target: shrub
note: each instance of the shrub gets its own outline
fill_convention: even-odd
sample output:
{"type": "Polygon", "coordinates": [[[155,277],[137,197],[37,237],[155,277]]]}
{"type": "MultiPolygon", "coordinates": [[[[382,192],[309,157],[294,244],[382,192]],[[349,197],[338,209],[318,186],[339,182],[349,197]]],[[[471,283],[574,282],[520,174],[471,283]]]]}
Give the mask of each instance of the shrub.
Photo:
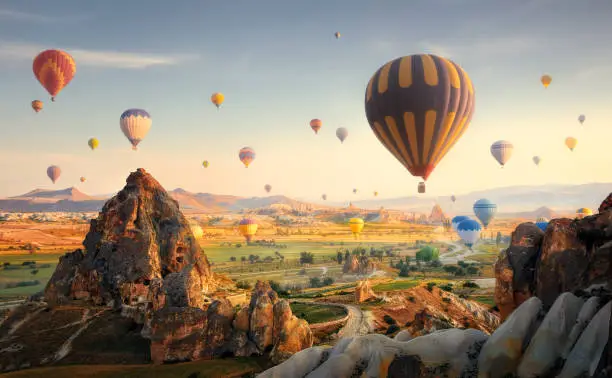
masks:
{"type": "Polygon", "coordinates": [[[450,303],[451,301],[452,300],[448,297],[444,297],[443,296],[442,301],[446,303],[450,303]]]}
{"type": "Polygon", "coordinates": [[[415,303],[415,297],[413,296],[409,296],[408,299],[410,302],[415,303]]]}
{"type": "Polygon", "coordinates": [[[463,287],[466,288],[480,288],[480,286],[476,283],[472,281],[466,281],[463,283],[463,287]]]}
{"type": "Polygon", "coordinates": [[[331,277],[325,277],[322,282],[323,284],[323,286],[328,286],[333,284],[334,283],[334,279],[331,277]]]}
{"type": "Polygon", "coordinates": [[[250,283],[245,281],[240,281],[236,283],[236,287],[240,289],[251,289],[252,287],[250,283]]]}
{"type": "Polygon", "coordinates": [[[448,292],[452,292],[453,290],[453,285],[452,283],[449,283],[439,286],[440,289],[448,292]]]}
{"type": "Polygon", "coordinates": [[[397,332],[401,329],[400,328],[397,324],[393,324],[389,326],[386,332],[387,335],[389,335],[397,332]]]}
{"type": "Polygon", "coordinates": [[[383,319],[387,324],[392,325],[397,323],[396,320],[389,315],[387,314],[386,313],[383,317],[383,319]]]}
{"type": "Polygon", "coordinates": [[[313,288],[318,288],[322,286],[322,283],[320,278],[318,277],[313,277],[311,278],[310,279],[310,286],[313,288]]]}
{"type": "Polygon", "coordinates": [[[434,282],[428,282],[426,286],[426,289],[430,292],[432,292],[434,286],[436,286],[436,283],[434,282]]]}

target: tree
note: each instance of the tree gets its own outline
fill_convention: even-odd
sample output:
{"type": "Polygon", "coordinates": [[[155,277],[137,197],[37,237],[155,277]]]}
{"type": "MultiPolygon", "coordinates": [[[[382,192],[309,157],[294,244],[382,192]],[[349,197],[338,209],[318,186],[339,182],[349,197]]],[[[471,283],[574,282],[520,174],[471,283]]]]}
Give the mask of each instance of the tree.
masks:
{"type": "Polygon", "coordinates": [[[319,277],[314,277],[310,278],[310,286],[314,288],[322,287],[321,286],[321,281],[319,277]]]}
{"type": "Polygon", "coordinates": [[[408,277],[409,275],[410,269],[408,265],[402,264],[402,265],[400,268],[399,274],[397,274],[401,277],[408,277]]]}
{"type": "Polygon", "coordinates": [[[442,266],[443,265],[439,259],[434,259],[436,260],[432,260],[430,264],[431,267],[438,268],[442,266]]]}
{"type": "Polygon", "coordinates": [[[454,265],[445,265],[443,268],[443,270],[447,273],[453,274],[460,268],[454,265]]]}
{"type": "Polygon", "coordinates": [[[351,257],[350,251],[347,248],[346,252],[345,250],[344,261],[349,261],[351,257]]]}
{"type": "Polygon", "coordinates": [[[244,263],[245,263],[247,259],[246,256],[241,256],[241,262],[244,263]]]}
{"type": "Polygon", "coordinates": [[[337,254],[336,259],[338,264],[342,264],[343,260],[343,255],[341,251],[338,251],[337,254]]]}
{"type": "Polygon", "coordinates": [[[416,253],[416,259],[421,261],[428,262],[433,260],[437,260],[439,257],[439,249],[431,246],[426,246],[422,248],[416,253]]]}
{"type": "Polygon", "coordinates": [[[334,279],[331,277],[325,277],[322,282],[323,282],[323,286],[328,286],[333,284],[334,283],[334,279]]]}
{"type": "Polygon", "coordinates": [[[312,264],[314,261],[314,257],[313,253],[306,251],[302,252],[301,251],[299,261],[301,265],[306,264],[312,264]]]}
{"type": "Polygon", "coordinates": [[[235,262],[236,261],[236,257],[235,256],[231,256],[230,259],[230,261],[235,262]]]}
{"type": "Polygon", "coordinates": [[[502,241],[502,236],[501,232],[498,231],[496,239],[496,245],[499,249],[499,247],[502,241]]]}
{"type": "Polygon", "coordinates": [[[468,275],[480,275],[480,270],[478,267],[474,266],[470,265],[472,266],[468,266],[466,269],[468,275]]]}

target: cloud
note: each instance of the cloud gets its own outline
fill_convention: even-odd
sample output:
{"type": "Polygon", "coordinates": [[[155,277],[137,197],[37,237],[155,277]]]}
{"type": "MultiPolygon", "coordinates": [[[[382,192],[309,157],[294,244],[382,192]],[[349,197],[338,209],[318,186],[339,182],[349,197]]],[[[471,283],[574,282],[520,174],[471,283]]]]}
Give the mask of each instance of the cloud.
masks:
{"type": "Polygon", "coordinates": [[[513,37],[490,37],[477,39],[470,43],[466,43],[465,40],[450,40],[442,42],[426,41],[419,42],[421,47],[425,52],[456,59],[476,59],[496,57],[517,56],[534,50],[538,48],[540,44],[538,40],[532,36],[526,37],[517,36],[513,37]]]}
{"type": "Polygon", "coordinates": [[[612,65],[594,65],[577,72],[575,78],[575,79],[579,81],[596,80],[599,82],[603,81],[611,76],[612,76],[612,65]]]}
{"type": "MultiPolygon", "coordinates": [[[[179,64],[189,60],[197,59],[197,55],[189,54],[178,55],[158,54],[147,54],[128,52],[62,48],[73,56],[79,66],[85,66],[105,68],[138,69],[142,69],[154,66],[170,66],[179,64]]],[[[0,41],[0,60],[31,60],[40,52],[48,48],[38,45],[0,41]]]]}
{"type": "Polygon", "coordinates": [[[72,16],[58,17],[39,14],[23,12],[21,11],[0,8],[0,19],[7,19],[11,20],[20,21],[40,23],[48,23],[62,21],[69,21],[82,20],[88,18],[84,16],[72,16]]]}

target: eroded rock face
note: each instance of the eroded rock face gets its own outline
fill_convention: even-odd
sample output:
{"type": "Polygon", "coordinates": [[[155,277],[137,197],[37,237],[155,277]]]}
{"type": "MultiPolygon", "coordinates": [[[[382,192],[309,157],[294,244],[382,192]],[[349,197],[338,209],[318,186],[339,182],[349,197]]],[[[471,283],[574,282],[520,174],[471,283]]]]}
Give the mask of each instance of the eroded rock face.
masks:
{"type": "Polygon", "coordinates": [[[163,279],[172,274],[178,275],[171,283],[169,290],[173,291],[171,298],[179,301],[178,305],[201,306],[201,295],[215,290],[213,275],[208,262],[197,243],[185,218],[179,210],[179,206],[155,179],[143,169],[139,169],[127,178],[125,187],[105,204],[97,219],[91,221],[90,229],[84,241],[85,253],[79,250],[62,257],[45,290],[45,300],[51,304],[58,304],[73,299],[88,299],[97,304],[134,304],[147,298],[150,283],[157,279],[163,279]]]}
{"type": "Polygon", "coordinates": [[[367,301],[368,299],[375,298],[376,294],[374,293],[368,280],[359,281],[355,289],[355,302],[360,303],[367,301]]]}
{"type": "Polygon", "coordinates": [[[345,263],[343,267],[343,273],[354,274],[368,274],[374,271],[375,267],[375,263],[370,260],[368,256],[360,256],[352,255],[350,258],[346,259],[345,263]]]}

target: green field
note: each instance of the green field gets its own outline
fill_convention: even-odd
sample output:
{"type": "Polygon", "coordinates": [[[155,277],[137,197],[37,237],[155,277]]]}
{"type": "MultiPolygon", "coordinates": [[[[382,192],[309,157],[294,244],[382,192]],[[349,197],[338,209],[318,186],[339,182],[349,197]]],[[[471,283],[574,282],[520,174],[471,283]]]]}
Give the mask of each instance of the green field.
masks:
{"type": "Polygon", "coordinates": [[[386,283],[383,283],[376,285],[372,288],[375,292],[379,292],[399,290],[403,290],[418,286],[420,283],[424,282],[422,279],[412,278],[410,279],[398,279],[394,281],[386,283]]]}
{"type": "Polygon", "coordinates": [[[345,309],[341,307],[316,304],[294,303],[290,304],[293,314],[298,317],[305,320],[310,324],[322,323],[327,322],[345,317],[347,313],[345,309]]]}
{"type": "Polygon", "coordinates": [[[7,262],[11,264],[11,268],[18,268],[14,269],[0,268],[0,300],[23,298],[43,290],[46,284],[52,275],[59,260],[60,255],[56,254],[28,254],[12,255],[0,255],[0,263],[7,262]],[[39,267],[38,271],[35,275],[31,274],[32,270],[30,267],[25,267],[21,265],[25,261],[35,261],[39,266],[47,263],[50,267],[39,267]],[[37,285],[6,288],[6,285],[14,284],[19,282],[37,280],[41,282],[37,285]]]}
{"type": "Polygon", "coordinates": [[[2,377],[13,378],[47,378],[51,377],[60,378],[148,378],[152,377],[159,378],[186,378],[190,377],[197,378],[226,378],[250,376],[265,369],[260,361],[254,358],[233,358],[229,359],[209,360],[167,365],[147,365],[143,366],[133,365],[81,365],[28,369],[11,373],[5,373],[2,377]]]}

